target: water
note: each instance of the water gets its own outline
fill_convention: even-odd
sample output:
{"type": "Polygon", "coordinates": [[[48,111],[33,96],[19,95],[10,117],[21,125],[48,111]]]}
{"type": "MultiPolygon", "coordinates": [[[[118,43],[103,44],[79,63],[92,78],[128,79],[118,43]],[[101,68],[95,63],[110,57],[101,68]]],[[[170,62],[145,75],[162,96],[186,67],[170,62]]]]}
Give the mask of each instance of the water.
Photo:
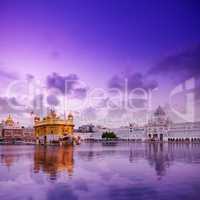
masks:
{"type": "Polygon", "coordinates": [[[94,200],[99,199],[103,200],[112,199],[120,200],[133,199],[138,200],[142,199],[151,200],[174,200],[193,200],[200,199],[200,144],[163,144],[139,144],[122,142],[115,144],[89,143],[83,143],[79,146],[58,147],[14,146],[0,146],[0,200],[42,200],[71,199],[75,200],[80,199],[90,199],[94,200]]]}

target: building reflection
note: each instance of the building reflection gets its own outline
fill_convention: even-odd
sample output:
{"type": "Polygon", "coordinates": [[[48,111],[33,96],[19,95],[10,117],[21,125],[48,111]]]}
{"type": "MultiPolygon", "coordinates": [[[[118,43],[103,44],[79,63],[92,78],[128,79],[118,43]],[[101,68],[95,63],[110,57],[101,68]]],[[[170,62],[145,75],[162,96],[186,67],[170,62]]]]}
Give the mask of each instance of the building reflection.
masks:
{"type": "Polygon", "coordinates": [[[131,148],[129,155],[129,161],[132,162],[133,162],[139,158],[141,158],[146,159],[150,166],[154,168],[157,176],[160,178],[166,174],[167,168],[169,168],[172,163],[173,160],[171,156],[169,155],[168,150],[169,146],[166,145],[162,143],[146,143],[143,148],[137,146],[137,148],[131,148]]]}
{"type": "Polygon", "coordinates": [[[165,175],[166,173],[167,167],[168,169],[170,165],[170,161],[173,161],[169,159],[169,156],[167,152],[165,151],[163,143],[148,143],[146,149],[146,157],[150,165],[155,168],[155,169],[157,176],[161,177],[165,175]]]}
{"type": "Polygon", "coordinates": [[[151,143],[146,143],[145,146],[134,146],[130,149],[129,156],[129,161],[132,162],[136,161],[137,159],[142,158],[148,161],[149,165],[154,168],[157,175],[160,178],[166,174],[167,173],[167,169],[176,162],[181,162],[190,163],[194,162],[196,163],[200,163],[200,144],[183,144],[151,143]]]}
{"type": "Polygon", "coordinates": [[[34,172],[37,173],[41,170],[49,175],[51,179],[56,179],[57,175],[57,173],[64,171],[66,171],[70,177],[72,175],[73,171],[74,162],[73,157],[73,146],[71,145],[67,145],[69,146],[62,147],[44,146],[36,146],[35,150],[34,159],[34,172]]]}
{"type": "Polygon", "coordinates": [[[19,156],[13,155],[7,155],[9,154],[5,155],[7,154],[3,155],[2,153],[1,158],[1,163],[8,167],[8,168],[12,166],[17,160],[19,156]]]}
{"type": "Polygon", "coordinates": [[[21,159],[24,158],[31,158],[32,154],[30,151],[27,151],[26,147],[17,146],[13,145],[2,145],[0,151],[0,163],[5,166],[9,168],[15,164],[15,163],[20,162],[21,159]]]}
{"type": "MultiPolygon", "coordinates": [[[[79,146],[75,146],[76,150],[76,154],[75,154],[77,162],[89,162],[93,161],[98,162],[116,159],[120,160],[121,159],[128,159],[134,166],[138,161],[143,160],[142,164],[147,163],[155,172],[156,176],[160,178],[166,175],[169,167],[179,162],[182,163],[196,163],[200,164],[200,144],[186,144],[164,143],[119,143],[114,146],[112,145],[102,145],[102,143],[94,143],[84,144],[84,143],[79,146]]],[[[44,173],[48,175],[51,179],[56,179],[57,175],[61,172],[65,173],[72,177],[74,166],[74,160],[73,158],[74,154],[72,145],[60,147],[58,146],[44,146],[40,145],[34,146],[2,145],[0,148],[0,166],[5,166],[3,167],[9,168],[13,166],[18,166],[26,160],[33,162],[33,167],[30,168],[36,173],[44,173]]]]}

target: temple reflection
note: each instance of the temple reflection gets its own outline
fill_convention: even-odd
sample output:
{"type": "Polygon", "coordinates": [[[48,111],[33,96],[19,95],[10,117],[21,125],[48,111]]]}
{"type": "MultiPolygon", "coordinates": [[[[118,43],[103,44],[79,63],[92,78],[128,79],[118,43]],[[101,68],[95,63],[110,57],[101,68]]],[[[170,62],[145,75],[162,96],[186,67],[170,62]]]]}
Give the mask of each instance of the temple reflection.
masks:
{"type": "Polygon", "coordinates": [[[41,170],[49,175],[51,179],[56,179],[57,173],[59,172],[66,171],[70,177],[72,175],[73,171],[74,162],[73,157],[73,146],[71,145],[69,145],[64,147],[43,146],[36,146],[35,150],[34,159],[34,172],[37,173],[41,170]]]}
{"type": "Polygon", "coordinates": [[[21,161],[19,160],[23,158],[21,157],[27,158],[31,158],[32,153],[30,151],[26,151],[26,149],[27,148],[18,146],[10,145],[3,145],[0,150],[0,163],[9,168],[15,164],[16,163],[21,161]],[[23,148],[23,152],[22,150],[23,148]]]}
{"type": "Polygon", "coordinates": [[[146,162],[154,171],[156,176],[160,178],[168,174],[168,168],[179,163],[185,163],[192,164],[190,163],[200,164],[200,144],[183,144],[151,143],[118,143],[114,145],[98,143],[83,143],[79,146],[72,147],[72,145],[59,147],[60,146],[44,146],[40,145],[36,146],[30,146],[4,145],[0,146],[0,165],[5,168],[10,169],[11,167],[15,167],[21,165],[25,160],[32,164],[31,169],[36,173],[43,173],[47,174],[50,179],[56,179],[59,175],[67,174],[72,177],[74,166],[74,155],[76,158],[77,162],[81,162],[85,163],[90,162],[91,165],[93,165],[93,161],[98,162],[104,160],[110,160],[115,159],[121,162],[121,159],[126,160],[134,166],[138,161],[142,160],[146,168],[146,162]]]}

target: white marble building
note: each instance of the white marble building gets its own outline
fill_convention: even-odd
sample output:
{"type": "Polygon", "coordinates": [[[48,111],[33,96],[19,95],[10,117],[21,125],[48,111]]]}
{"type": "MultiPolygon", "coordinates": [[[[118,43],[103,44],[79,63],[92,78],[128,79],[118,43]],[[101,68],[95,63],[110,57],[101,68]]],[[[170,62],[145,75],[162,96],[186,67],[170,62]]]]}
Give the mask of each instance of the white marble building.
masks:
{"type": "Polygon", "coordinates": [[[159,106],[155,111],[152,116],[151,118],[146,125],[142,126],[138,126],[135,124],[131,124],[128,126],[121,127],[117,128],[109,129],[104,128],[94,127],[93,132],[78,133],[81,137],[83,140],[88,139],[101,140],[102,133],[106,131],[112,131],[116,134],[118,138],[122,140],[143,141],[178,141],[195,141],[200,142],[200,122],[193,122],[177,123],[173,123],[168,117],[164,110],[159,106]]]}
{"type": "Polygon", "coordinates": [[[173,123],[168,117],[162,108],[159,106],[156,110],[152,118],[149,122],[146,127],[147,132],[147,138],[148,140],[159,141],[200,141],[200,122],[191,122],[177,123],[173,123]]]}
{"type": "Polygon", "coordinates": [[[185,123],[172,123],[169,129],[168,134],[168,140],[170,141],[185,140],[192,141],[196,141],[200,140],[200,122],[187,122],[185,123]]]}
{"type": "Polygon", "coordinates": [[[166,114],[164,110],[159,106],[154,113],[151,119],[149,120],[147,125],[146,126],[146,138],[147,140],[158,141],[163,141],[167,140],[168,136],[169,129],[172,122],[169,119],[166,114]]]}

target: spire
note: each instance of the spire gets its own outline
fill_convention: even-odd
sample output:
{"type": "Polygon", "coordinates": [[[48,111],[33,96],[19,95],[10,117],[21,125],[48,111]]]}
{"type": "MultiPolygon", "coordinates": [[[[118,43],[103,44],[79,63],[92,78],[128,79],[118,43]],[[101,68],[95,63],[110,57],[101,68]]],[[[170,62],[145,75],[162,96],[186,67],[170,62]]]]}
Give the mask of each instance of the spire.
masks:
{"type": "Polygon", "coordinates": [[[158,107],[154,113],[155,116],[166,115],[166,114],[162,107],[160,106],[158,106],[158,107]]]}
{"type": "Polygon", "coordinates": [[[64,120],[66,120],[66,112],[64,108],[64,120]]]}

